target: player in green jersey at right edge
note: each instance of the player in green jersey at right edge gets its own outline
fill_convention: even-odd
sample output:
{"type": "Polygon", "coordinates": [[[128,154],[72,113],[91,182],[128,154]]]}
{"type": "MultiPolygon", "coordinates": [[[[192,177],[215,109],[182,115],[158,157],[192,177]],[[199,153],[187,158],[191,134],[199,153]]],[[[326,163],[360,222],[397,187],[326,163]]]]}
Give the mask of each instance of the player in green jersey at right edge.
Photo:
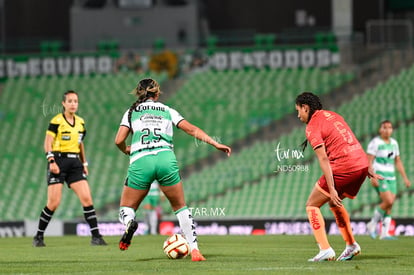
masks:
{"type": "Polygon", "coordinates": [[[411,186],[411,184],[407,176],[402,162],[400,158],[399,146],[397,141],[391,137],[393,130],[392,123],[388,120],[386,120],[380,123],[379,136],[375,137],[368,145],[367,151],[369,163],[373,168],[377,174],[381,175],[384,179],[380,180],[371,177],[371,183],[378,193],[381,200],[381,202],[375,209],[373,217],[367,225],[368,231],[371,237],[375,239],[377,236],[377,225],[380,220],[382,224],[380,239],[385,240],[393,240],[397,238],[388,234],[391,221],[391,212],[393,204],[396,198],[397,188],[395,169],[396,168],[401,175],[407,188],[411,186]]]}
{"type": "Polygon", "coordinates": [[[148,192],[153,181],[157,180],[160,188],[169,201],[178,220],[181,230],[189,244],[191,253],[192,261],[201,261],[205,260],[198,248],[196,229],[191,213],[185,202],[183,187],[175,155],[173,151],[173,126],[177,127],[192,136],[213,146],[230,156],[231,148],[217,142],[200,129],[186,120],[175,110],[157,101],[161,93],[159,84],[154,79],[144,79],[139,82],[137,87],[133,92],[138,98],[124,114],[115,139],[115,143],[121,151],[130,156],[130,163],[120,202],[119,218],[121,223],[125,225],[126,229],[119,243],[119,248],[124,251],[129,247],[132,237],[138,226],[135,220],[135,212],[148,192]],[[127,146],[125,142],[130,133],[132,136],[131,145],[127,146]]]}

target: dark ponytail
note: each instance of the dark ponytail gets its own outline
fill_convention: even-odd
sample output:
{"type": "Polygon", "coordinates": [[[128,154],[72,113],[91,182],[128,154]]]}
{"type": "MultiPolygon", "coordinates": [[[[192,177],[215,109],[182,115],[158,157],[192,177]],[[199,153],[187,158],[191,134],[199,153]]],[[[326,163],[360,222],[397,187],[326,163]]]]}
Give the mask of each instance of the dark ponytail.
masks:
{"type": "Polygon", "coordinates": [[[137,86],[137,87],[131,92],[139,98],[133,103],[129,109],[128,114],[128,120],[130,128],[130,131],[133,132],[132,125],[131,121],[132,113],[139,105],[140,104],[150,98],[153,98],[157,96],[161,93],[159,84],[154,80],[149,78],[145,79],[143,79],[139,82],[137,86]]]}
{"type": "Polygon", "coordinates": [[[132,114],[133,111],[136,110],[140,103],[144,102],[149,98],[154,96],[149,95],[147,95],[151,93],[145,93],[143,97],[142,98],[138,98],[131,106],[129,109],[128,114],[128,120],[130,128],[130,131],[133,132],[131,120],[132,114]]]}
{"type": "MultiPolygon", "coordinates": [[[[308,124],[316,110],[321,110],[322,108],[322,104],[318,96],[310,92],[305,92],[297,96],[295,103],[299,106],[306,105],[308,105],[310,109],[309,112],[307,124],[308,124]]],[[[306,138],[305,140],[301,145],[303,152],[306,148],[308,143],[306,138]]]]}
{"type": "Polygon", "coordinates": [[[135,110],[141,102],[138,100],[134,102],[131,106],[128,111],[128,121],[131,133],[132,131],[133,133],[133,130],[131,120],[133,110],[135,110]]]}

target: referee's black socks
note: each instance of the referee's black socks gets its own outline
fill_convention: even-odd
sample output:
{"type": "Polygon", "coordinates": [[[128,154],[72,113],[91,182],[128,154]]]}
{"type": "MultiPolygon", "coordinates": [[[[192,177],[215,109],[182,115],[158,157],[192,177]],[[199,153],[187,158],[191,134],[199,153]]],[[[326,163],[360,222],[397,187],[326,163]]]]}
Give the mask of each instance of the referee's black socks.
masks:
{"type": "Polygon", "coordinates": [[[97,237],[101,237],[101,235],[99,232],[99,230],[97,222],[97,218],[95,210],[92,204],[91,206],[89,206],[83,207],[84,216],[86,221],[89,225],[92,236],[97,237]]]}
{"type": "Polygon", "coordinates": [[[43,237],[45,231],[53,215],[54,211],[52,211],[46,206],[45,206],[41,213],[39,220],[38,229],[36,236],[40,236],[43,237]]]}

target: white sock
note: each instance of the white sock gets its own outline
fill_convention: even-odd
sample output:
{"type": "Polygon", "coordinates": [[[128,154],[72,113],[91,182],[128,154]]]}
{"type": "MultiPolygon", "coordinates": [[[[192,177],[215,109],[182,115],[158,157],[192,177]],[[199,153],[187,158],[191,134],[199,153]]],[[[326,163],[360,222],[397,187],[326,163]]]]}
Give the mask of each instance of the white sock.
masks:
{"type": "Polygon", "coordinates": [[[150,230],[150,220],[149,215],[150,215],[148,210],[144,210],[144,222],[147,227],[145,233],[145,234],[149,234],[150,230]]]}
{"type": "Polygon", "coordinates": [[[127,207],[120,207],[119,212],[119,221],[126,226],[127,226],[130,221],[135,219],[135,211],[133,208],[127,207]]]}
{"type": "Polygon", "coordinates": [[[382,213],[377,209],[379,208],[375,208],[374,215],[371,220],[371,222],[375,223],[376,224],[382,219],[384,218],[383,213],[382,213]]]}
{"type": "Polygon", "coordinates": [[[390,216],[386,216],[383,220],[382,224],[381,237],[384,237],[389,235],[389,230],[391,222],[391,218],[390,216]]]}
{"type": "Polygon", "coordinates": [[[187,206],[186,206],[176,211],[175,211],[181,230],[189,244],[191,252],[194,249],[198,249],[197,235],[195,229],[193,218],[187,206]]]}
{"type": "Polygon", "coordinates": [[[152,235],[156,235],[157,233],[157,229],[158,219],[156,210],[150,210],[149,212],[149,216],[150,234],[152,235]]]}

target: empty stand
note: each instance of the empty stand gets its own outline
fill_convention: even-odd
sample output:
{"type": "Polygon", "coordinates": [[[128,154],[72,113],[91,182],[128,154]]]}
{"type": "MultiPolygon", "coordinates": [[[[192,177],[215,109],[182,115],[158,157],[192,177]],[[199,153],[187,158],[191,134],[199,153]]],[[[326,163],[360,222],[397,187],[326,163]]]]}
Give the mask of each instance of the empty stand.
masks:
{"type": "MultiPolygon", "coordinates": [[[[88,133],[85,143],[90,169],[89,181],[97,210],[106,209],[108,205],[117,205],[129,160],[115,148],[113,140],[122,115],[134,99],[129,93],[140,79],[149,75],[126,74],[119,75],[26,78],[10,79],[5,84],[0,103],[2,133],[0,140],[5,146],[1,153],[0,177],[7,180],[2,183],[0,206],[4,209],[18,209],[18,211],[1,211],[0,220],[37,219],[46,201],[45,162],[42,148],[45,131],[51,117],[61,110],[61,96],[64,91],[73,89],[79,92],[80,100],[79,115],[85,118],[88,133]]],[[[305,218],[304,204],[311,189],[321,173],[310,147],[297,159],[293,152],[299,150],[304,137],[304,126],[273,140],[264,142],[259,140],[229,157],[184,178],[186,197],[190,207],[225,208],[226,216],[216,218],[245,217],[305,218]],[[278,159],[277,148],[282,152],[290,151],[287,158],[278,159]],[[288,165],[300,167],[301,171],[282,171],[288,165]]],[[[185,118],[204,129],[212,136],[223,143],[230,144],[249,135],[274,121],[294,112],[294,100],[299,90],[311,90],[320,94],[325,94],[353,78],[351,74],[347,75],[314,69],[304,70],[249,70],[217,72],[211,71],[192,75],[178,92],[171,96],[166,103],[180,112],[185,118]]],[[[370,139],[375,135],[380,121],[384,119],[391,119],[396,127],[394,136],[399,141],[403,160],[409,177],[413,175],[414,133],[413,113],[414,99],[413,91],[414,66],[355,97],[335,110],[343,115],[365,147],[370,139]]],[[[176,130],[174,140],[175,148],[180,167],[193,163],[211,153],[215,149],[176,130]]],[[[368,218],[378,199],[367,180],[356,200],[345,200],[345,204],[355,217],[368,218]]],[[[67,219],[83,219],[81,206],[76,196],[65,188],[62,204],[56,213],[56,218],[67,219]]],[[[413,210],[412,189],[406,190],[400,180],[399,185],[400,194],[394,209],[394,217],[408,217],[413,210]]],[[[101,213],[101,219],[113,220],[117,218],[117,206],[105,213],[101,213]]],[[[151,75],[162,83],[167,75],[151,75]]],[[[326,206],[322,211],[328,217],[333,216],[326,206]]],[[[163,202],[163,209],[170,214],[168,202],[163,202]]]]}
{"type": "MultiPolygon", "coordinates": [[[[277,120],[295,111],[293,104],[298,91],[312,91],[318,94],[324,94],[352,79],[353,75],[349,74],[330,73],[319,69],[257,70],[251,69],[249,70],[225,71],[221,72],[211,71],[195,74],[191,76],[181,89],[168,100],[167,104],[178,109],[185,118],[204,129],[212,136],[224,143],[231,144],[237,140],[241,139],[265,126],[269,125],[272,121],[277,120]]],[[[194,163],[198,159],[205,157],[215,149],[193,139],[178,131],[175,138],[175,148],[177,156],[183,166],[194,163]],[[190,145],[194,144],[197,148],[190,145]]]]}
{"type": "MultiPolygon", "coordinates": [[[[0,109],[4,115],[0,122],[2,133],[0,140],[4,146],[0,155],[3,160],[0,169],[0,175],[3,179],[1,197],[0,204],[3,209],[15,209],[19,211],[1,211],[0,220],[8,220],[37,219],[46,202],[47,187],[46,182],[46,162],[44,158],[43,143],[46,130],[50,119],[62,110],[61,103],[63,92],[72,89],[79,93],[80,106],[78,114],[86,120],[87,135],[85,144],[90,174],[88,178],[92,190],[95,208],[99,210],[107,204],[119,201],[120,194],[128,163],[128,157],[119,152],[114,143],[114,139],[121,117],[135,99],[129,92],[134,88],[139,80],[145,77],[153,77],[161,83],[168,78],[165,74],[153,75],[129,73],[115,75],[21,78],[9,79],[5,85],[1,97],[0,109]]],[[[56,218],[66,219],[83,218],[82,208],[75,194],[65,188],[61,206],[55,214],[56,218]]]]}
{"type": "MultiPolygon", "coordinates": [[[[306,218],[304,205],[312,187],[321,174],[319,166],[312,156],[312,150],[308,148],[303,158],[299,160],[292,159],[281,162],[276,159],[275,149],[279,143],[286,149],[297,149],[304,138],[304,128],[295,130],[291,133],[269,142],[256,143],[229,158],[186,178],[184,182],[187,196],[192,201],[192,207],[223,207],[227,209],[227,215],[233,217],[244,217],[259,216],[263,217],[306,218]],[[293,165],[301,165],[307,167],[308,171],[298,172],[275,172],[278,164],[293,165]],[[223,192],[222,181],[226,183],[227,187],[223,192]]],[[[369,140],[377,134],[378,126],[383,119],[391,119],[397,128],[394,135],[399,142],[402,149],[402,157],[408,174],[413,176],[414,170],[410,156],[414,154],[414,148],[411,140],[414,133],[413,114],[414,96],[411,92],[414,67],[408,70],[404,70],[400,75],[391,77],[387,82],[381,83],[345,104],[335,110],[343,115],[353,129],[365,148],[369,140]]],[[[357,199],[344,201],[350,212],[354,213],[356,217],[368,217],[372,215],[373,208],[379,200],[368,181],[363,185],[357,199]]],[[[412,193],[413,189],[405,190],[402,181],[399,181],[401,199],[397,200],[394,216],[406,217],[408,209],[412,208],[408,199],[412,193]]],[[[333,217],[327,206],[321,210],[328,217],[333,217]]]]}

